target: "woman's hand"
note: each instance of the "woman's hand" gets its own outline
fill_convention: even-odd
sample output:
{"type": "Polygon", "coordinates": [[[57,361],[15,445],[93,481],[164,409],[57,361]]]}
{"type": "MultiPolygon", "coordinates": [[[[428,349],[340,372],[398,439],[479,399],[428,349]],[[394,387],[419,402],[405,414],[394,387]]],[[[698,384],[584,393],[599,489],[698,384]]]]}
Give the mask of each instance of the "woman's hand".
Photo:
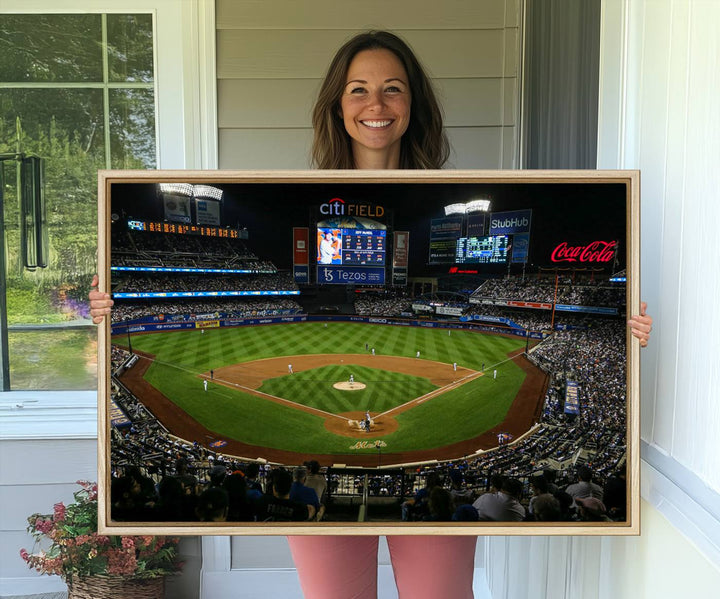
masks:
{"type": "Polygon", "coordinates": [[[652,317],[646,314],[646,310],[647,306],[646,302],[641,302],[639,315],[635,315],[628,321],[628,325],[630,328],[633,335],[634,336],[639,339],[641,347],[647,347],[653,321],[652,317]]]}
{"type": "Polygon", "coordinates": [[[109,294],[98,291],[97,288],[99,281],[98,276],[94,275],[91,285],[92,289],[89,294],[90,306],[90,314],[94,323],[99,324],[102,322],[105,316],[110,314],[113,303],[114,303],[109,294]]]}

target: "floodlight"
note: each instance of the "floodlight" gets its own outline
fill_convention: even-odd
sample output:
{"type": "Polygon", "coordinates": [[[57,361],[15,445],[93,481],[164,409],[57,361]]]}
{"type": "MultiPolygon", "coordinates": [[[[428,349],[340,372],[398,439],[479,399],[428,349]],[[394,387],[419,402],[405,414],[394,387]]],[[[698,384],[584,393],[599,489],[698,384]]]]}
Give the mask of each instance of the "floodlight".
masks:
{"type": "Polygon", "coordinates": [[[490,200],[486,199],[479,199],[470,201],[466,205],[466,213],[477,212],[488,212],[490,208],[490,200]]]}
{"type": "Polygon", "coordinates": [[[193,185],[184,183],[160,183],[159,186],[160,192],[162,193],[174,195],[192,197],[193,195],[193,185]]]}
{"type": "Polygon", "coordinates": [[[465,214],[466,210],[466,205],[463,203],[457,203],[449,205],[444,207],[445,215],[448,216],[454,214],[465,214]]]}
{"type": "Polygon", "coordinates": [[[206,185],[194,185],[194,194],[195,198],[216,200],[218,201],[222,200],[223,191],[215,187],[206,185]]]}

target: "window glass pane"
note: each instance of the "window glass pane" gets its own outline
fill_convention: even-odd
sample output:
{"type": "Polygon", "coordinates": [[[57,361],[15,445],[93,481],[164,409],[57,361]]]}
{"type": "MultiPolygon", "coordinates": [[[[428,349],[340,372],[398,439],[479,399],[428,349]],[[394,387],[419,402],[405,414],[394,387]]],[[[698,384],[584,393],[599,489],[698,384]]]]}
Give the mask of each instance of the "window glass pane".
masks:
{"type": "Polygon", "coordinates": [[[107,28],[109,80],[115,82],[153,82],[153,46],[152,15],[148,14],[134,15],[118,15],[112,14],[107,16],[107,28]]]}
{"type": "Polygon", "coordinates": [[[113,169],[142,169],[155,168],[156,162],[154,101],[154,90],[136,89],[125,90],[113,89],[110,92],[110,118],[111,164],[113,169]]]}
{"type": "Polygon", "coordinates": [[[156,156],[151,16],[107,15],[109,37],[113,39],[108,57],[115,77],[134,85],[150,82],[150,89],[107,89],[103,87],[101,14],[91,15],[3,15],[0,19],[0,46],[6,51],[0,65],[0,82],[48,82],[48,88],[4,88],[0,94],[0,153],[10,154],[1,167],[4,175],[2,213],[4,221],[9,339],[10,384],[12,389],[80,389],[96,387],[96,327],[90,326],[87,299],[92,274],[97,272],[97,170],[104,168],[155,168],[156,156]],[[25,269],[21,249],[20,200],[18,196],[16,152],[44,159],[44,192],[49,250],[48,268],[25,269]],[[94,84],[92,88],[64,87],[65,82],[94,84]],[[104,125],[109,118],[110,132],[104,125]]]}
{"type": "Polygon", "coordinates": [[[0,82],[99,82],[103,79],[102,61],[101,15],[65,14],[39,15],[15,15],[3,14],[0,19],[0,82]]]}
{"type": "Polygon", "coordinates": [[[40,332],[18,331],[17,326],[37,325],[47,327],[71,324],[87,317],[86,297],[91,275],[96,269],[97,233],[97,170],[104,167],[104,134],[102,89],[10,89],[3,92],[0,102],[0,152],[14,151],[18,147],[24,153],[43,157],[49,252],[49,266],[32,271],[25,269],[22,261],[15,160],[4,161],[5,182],[3,204],[6,244],[10,372],[12,389],[50,389],[93,388],[96,384],[95,374],[85,366],[95,350],[96,331],[92,329],[80,332],[50,329],[40,332]]]}
{"type": "Polygon", "coordinates": [[[97,387],[97,332],[95,326],[78,329],[59,329],[55,328],[39,331],[25,331],[15,332],[11,329],[9,335],[9,349],[11,356],[11,382],[13,390],[27,390],[32,389],[49,390],[92,389],[97,387]]]}
{"type": "MultiPolygon", "coordinates": [[[[8,278],[21,286],[32,285],[49,293],[54,286],[61,283],[71,287],[79,284],[79,277],[95,269],[96,234],[97,170],[104,167],[104,130],[102,89],[37,89],[33,90],[11,89],[3,92],[0,102],[0,152],[19,151],[43,157],[45,164],[45,195],[50,248],[50,263],[48,268],[31,272],[24,270],[20,257],[17,190],[15,183],[15,161],[6,161],[5,196],[4,206],[6,234],[8,278]]],[[[25,320],[9,312],[8,321],[29,323],[49,321],[42,318],[25,320]]],[[[68,314],[65,319],[73,317],[62,303],[55,302],[55,310],[68,314]]],[[[16,287],[11,284],[9,293],[16,287]]]]}

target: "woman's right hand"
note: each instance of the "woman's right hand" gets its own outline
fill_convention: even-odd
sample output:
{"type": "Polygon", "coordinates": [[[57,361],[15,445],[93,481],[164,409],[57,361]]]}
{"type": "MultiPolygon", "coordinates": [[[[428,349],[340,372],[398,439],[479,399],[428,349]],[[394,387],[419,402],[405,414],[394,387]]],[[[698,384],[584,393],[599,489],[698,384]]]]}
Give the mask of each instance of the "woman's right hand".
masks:
{"type": "Polygon", "coordinates": [[[94,275],[91,285],[92,289],[89,294],[90,308],[90,314],[94,324],[100,324],[103,320],[105,316],[111,314],[111,308],[114,303],[109,294],[101,292],[97,289],[99,283],[99,279],[97,275],[94,275]]]}

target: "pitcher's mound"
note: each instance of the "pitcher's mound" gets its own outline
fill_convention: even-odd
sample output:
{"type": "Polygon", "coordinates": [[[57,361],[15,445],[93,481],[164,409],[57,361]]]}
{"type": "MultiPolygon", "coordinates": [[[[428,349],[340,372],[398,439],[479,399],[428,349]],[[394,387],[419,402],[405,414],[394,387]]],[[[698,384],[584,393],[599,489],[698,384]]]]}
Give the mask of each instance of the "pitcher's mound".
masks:
{"type": "Polygon", "coordinates": [[[359,382],[355,382],[351,383],[348,381],[342,381],[334,384],[333,383],[333,387],[340,390],[348,391],[352,391],[361,390],[366,388],[365,384],[359,382]]]}

